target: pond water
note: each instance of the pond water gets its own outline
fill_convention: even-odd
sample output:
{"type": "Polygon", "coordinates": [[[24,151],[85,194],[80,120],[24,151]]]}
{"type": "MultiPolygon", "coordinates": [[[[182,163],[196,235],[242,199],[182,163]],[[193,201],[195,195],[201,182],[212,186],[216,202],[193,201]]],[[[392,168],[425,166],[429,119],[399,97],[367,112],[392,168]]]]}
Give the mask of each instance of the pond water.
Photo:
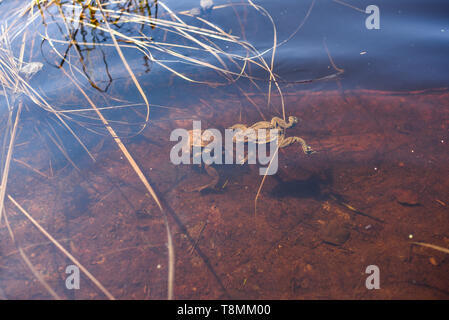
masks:
{"type": "Polygon", "coordinates": [[[21,0],[0,0],[0,96],[3,177],[9,166],[4,213],[14,235],[14,242],[3,217],[0,223],[0,299],[44,299],[58,296],[64,299],[166,299],[172,290],[174,299],[338,299],[449,298],[448,258],[446,253],[417,243],[449,248],[448,146],[449,110],[449,3],[438,0],[365,1],[259,0],[214,1],[213,8],[200,8],[200,0],[149,2],[120,1],[104,5],[102,13],[95,5],[83,7],[66,0],[60,7],[43,1],[40,7],[21,0]],[[276,175],[261,177],[258,164],[197,166],[173,163],[169,155],[176,142],[169,140],[174,129],[193,129],[193,120],[200,120],[203,129],[216,128],[221,132],[235,124],[249,125],[295,115],[300,123],[283,131],[286,137],[301,137],[316,153],[304,154],[299,143],[280,148],[276,175]],[[66,289],[66,266],[74,265],[73,256],[107,289],[101,289],[82,271],[79,291],[66,289]],[[381,290],[366,290],[365,267],[375,264],[382,272],[381,290]],[[18,204],[67,250],[63,254],[14,203],[18,204]],[[379,29],[367,29],[368,5],[379,7],[379,29]],[[165,215],[171,232],[174,265],[170,265],[165,215]],[[27,75],[23,66],[39,62],[43,69],[27,75]],[[207,185],[212,186],[200,192],[192,191],[207,185]],[[168,279],[174,269],[174,282],[168,279]]]}

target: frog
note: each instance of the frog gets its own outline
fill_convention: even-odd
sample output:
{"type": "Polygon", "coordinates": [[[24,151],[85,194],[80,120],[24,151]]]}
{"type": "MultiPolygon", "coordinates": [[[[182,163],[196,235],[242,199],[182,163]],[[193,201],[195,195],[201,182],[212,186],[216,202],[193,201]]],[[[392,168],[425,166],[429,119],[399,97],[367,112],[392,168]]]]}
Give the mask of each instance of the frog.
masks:
{"type": "MultiPolygon", "coordinates": [[[[209,145],[209,144],[213,142],[214,138],[212,135],[209,139],[203,139],[203,130],[195,129],[188,131],[189,138],[188,146],[193,157],[193,153],[194,147],[200,148],[201,151],[209,145]]],[[[210,182],[204,185],[191,189],[190,192],[201,192],[207,190],[211,190],[215,189],[218,183],[219,179],[219,175],[216,169],[209,165],[204,163],[200,163],[199,165],[201,168],[204,164],[204,169],[211,178],[210,182]]]]}
{"type": "MultiPolygon", "coordinates": [[[[239,130],[238,133],[233,136],[233,143],[241,142],[245,143],[252,142],[259,144],[266,144],[271,142],[275,139],[277,139],[278,148],[284,148],[295,143],[299,143],[304,154],[309,155],[316,152],[307,144],[303,138],[297,136],[285,137],[285,130],[294,126],[299,122],[298,118],[294,116],[290,116],[287,121],[278,117],[274,117],[269,121],[259,121],[250,126],[247,126],[243,124],[235,124],[227,129],[235,130],[239,130]],[[258,129],[273,130],[277,131],[275,135],[270,135],[270,131],[265,131],[267,132],[265,137],[258,137],[258,129]],[[250,129],[256,131],[256,136],[252,138],[250,135],[246,135],[245,132],[250,129]]],[[[213,141],[215,137],[211,136],[205,140],[203,135],[204,131],[199,129],[188,130],[189,139],[188,140],[188,147],[192,153],[195,147],[200,148],[200,152],[209,146],[213,141]]],[[[204,185],[192,189],[191,192],[201,192],[207,190],[215,190],[220,177],[217,170],[208,164],[199,164],[200,166],[204,165],[205,172],[212,178],[210,182],[204,185]]],[[[240,161],[240,164],[244,164],[248,159],[248,155],[240,161]]]]}

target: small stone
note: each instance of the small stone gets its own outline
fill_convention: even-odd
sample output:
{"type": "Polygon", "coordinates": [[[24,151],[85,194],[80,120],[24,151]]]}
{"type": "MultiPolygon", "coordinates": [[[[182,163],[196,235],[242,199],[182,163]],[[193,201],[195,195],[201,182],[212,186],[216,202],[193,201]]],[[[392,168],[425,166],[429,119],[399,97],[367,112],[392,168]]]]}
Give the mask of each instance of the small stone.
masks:
{"type": "Polygon", "coordinates": [[[420,205],[418,193],[415,192],[411,190],[401,189],[397,189],[393,191],[393,193],[398,203],[402,205],[409,206],[416,206],[420,205]]]}
{"type": "Polygon", "coordinates": [[[438,266],[438,263],[434,257],[430,257],[432,258],[429,258],[429,262],[433,265],[436,266],[438,266]]]}
{"type": "Polygon", "coordinates": [[[342,224],[335,221],[331,221],[324,229],[322,233],[321,239],[326,242],[333,245],[340,246],[344,244],[349,238],[350,237],[350,233],[348,229],[343,225],[342,224]]]}

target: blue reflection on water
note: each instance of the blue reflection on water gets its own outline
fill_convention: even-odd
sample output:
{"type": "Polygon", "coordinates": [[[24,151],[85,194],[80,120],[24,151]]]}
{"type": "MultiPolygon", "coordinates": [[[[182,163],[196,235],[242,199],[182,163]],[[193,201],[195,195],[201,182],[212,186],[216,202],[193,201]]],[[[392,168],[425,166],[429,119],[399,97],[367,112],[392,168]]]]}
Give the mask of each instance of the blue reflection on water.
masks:
{"type": "MultiPolygon", "coordinates": [[[[368,88],[390,90],[406,90],[448,86],[449,82],[447,57],[449,56],[449,3],[444,0],[401,0],[393,1],[379,0],[347,1],[348,4],[364,11],[367,6],[373,4],[380,8],[380,30],[366,30],[365,20],[368,15],[355,9],[332,0],[315,2],[308,18],[295,36],[278,48],[275,63],[275,71],[284,82],[298,81],[322,77],[331,74],[330,65],[324,42],[336,64],[346,71],[340,80],[345,88],[368,88]]],[[[241,35],[239,23],[235,16],[236,11],[244,25],[244,33],[248,40],[260,51],[268,50],[273,44],[273,33],[269,20],[248,5],[237,5],[233,8],[215,10],[203,16],[225,30],[241,35]]],[[[285,41],[303,20],[313,1],[309,0],[300,1],[294,0],[261,0],[255,2],[268,10],[273,17],[278,31],[278,43],[285,41]]],[[[199,7],[200,0],[190,0],[178,1],[172,0],[165,3],[175,12],[199,7]]],[[[14,6],[15,0],[5,0],[0,6],[0,19],[5,18],[8,11],[14,6]]],[[[166,81],[165,76],[155,68],[152,75],[166,81]]],[[[230,52],[241,54],[240,49],[230,47],[230,52]]],[[[267,78],[267,74],[258,74],[256,70],[254,76],[267,78]]],[[[215,0],[215,5],[224,4],[228,2],[215,0]]],[[[271,51],[265,56],[269,61],[271,51]]],[[[184,66],[185,70],[189,71],[190,66],[184,66]]]]}

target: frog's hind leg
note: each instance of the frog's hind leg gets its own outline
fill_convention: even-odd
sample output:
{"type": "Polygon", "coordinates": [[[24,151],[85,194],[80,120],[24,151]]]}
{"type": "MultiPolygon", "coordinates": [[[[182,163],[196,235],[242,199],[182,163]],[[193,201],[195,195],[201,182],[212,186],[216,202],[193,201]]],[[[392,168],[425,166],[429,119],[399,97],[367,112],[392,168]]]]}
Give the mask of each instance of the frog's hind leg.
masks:
{"type": "Polygon", "coordinates": [[[285,137],[281,135],[279,141],[279,148],[283,148],[288,146],[294,143],[299,143],[301,146],[304,153],[309,155],[315,153],[315,151],[308,145],[307,144],[304,139],[301,138],[296,136],[292,137],[285,137]]]}

